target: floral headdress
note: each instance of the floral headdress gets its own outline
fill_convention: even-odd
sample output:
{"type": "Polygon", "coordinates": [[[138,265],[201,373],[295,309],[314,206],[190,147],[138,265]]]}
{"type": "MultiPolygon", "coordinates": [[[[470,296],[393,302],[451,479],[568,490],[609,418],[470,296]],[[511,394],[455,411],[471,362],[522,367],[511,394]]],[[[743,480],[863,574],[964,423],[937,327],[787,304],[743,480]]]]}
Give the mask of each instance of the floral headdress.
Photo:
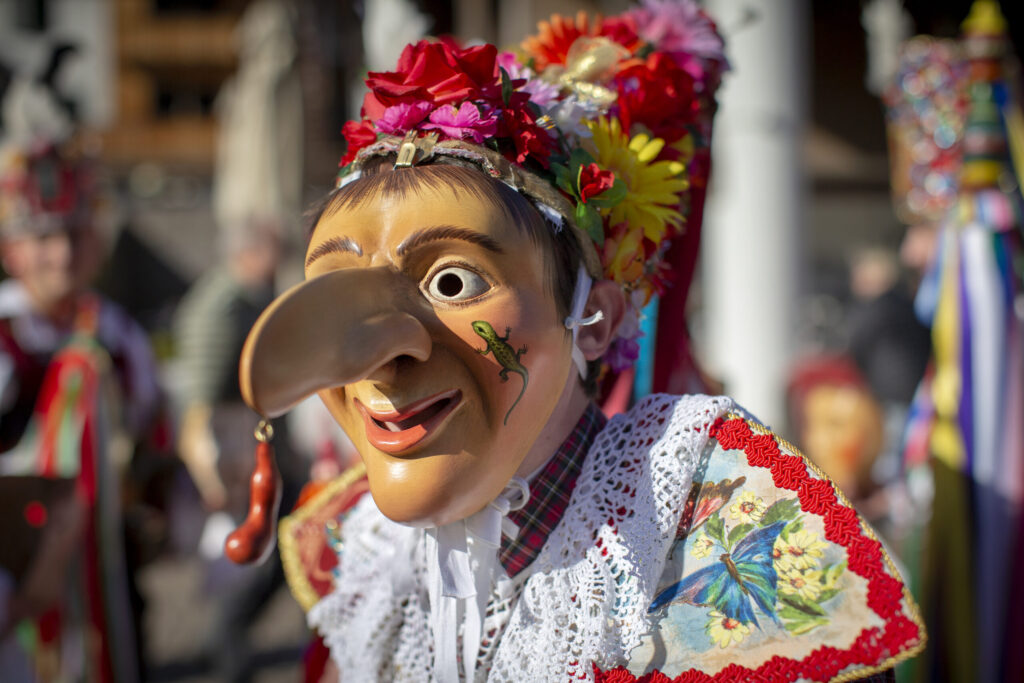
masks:
{"type": "Polygon", "coordinates": [[[641,5],[613,18],[555,16],[539,25],[539,33],[524,40],[517,52],[499,53],[492,44],[462,48],[449,38],[407,45],[394,72],[370,72],[360,121],[349,121],[342,130],[349,148],[340,163],[339,186],[358,176],[362,163],[376,156],[397,152],[399,165],[412,165],[434,155],[467,160],[526,195],[557,228],[568,227],[580,245],[589,275],[618,282],[628,294],[631,312],[605,360],[617,371],[636,359],[639,309],[671,279],[663,260],[668,244],[686,228],[690,187],[705,184],[714,95],[727,64],[716,25],[693,0],[642,0],[641,5]]]}

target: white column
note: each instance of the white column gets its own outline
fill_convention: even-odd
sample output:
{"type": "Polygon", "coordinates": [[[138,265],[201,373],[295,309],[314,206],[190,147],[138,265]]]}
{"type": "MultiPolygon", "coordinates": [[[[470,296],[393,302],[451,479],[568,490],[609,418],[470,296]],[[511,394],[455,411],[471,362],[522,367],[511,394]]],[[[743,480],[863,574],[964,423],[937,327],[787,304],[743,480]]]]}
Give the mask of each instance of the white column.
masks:
{"type": "Polygon", "coordinates": [[[710,370],[725,382],[726,391],[753,413],[772,426],[782,427],[785,419],[784,393],[786,378],[794,352],[797,293],[804,262],[802,244],[804,185],[801,158],[809,51],[808,3],[804,0],[710,0],[707,7],[727,34],[727,52],[734,70],[725,77],[714,131],[712,180],[703,236],[702,256],[708,338],[706,356],[710,370]]]}

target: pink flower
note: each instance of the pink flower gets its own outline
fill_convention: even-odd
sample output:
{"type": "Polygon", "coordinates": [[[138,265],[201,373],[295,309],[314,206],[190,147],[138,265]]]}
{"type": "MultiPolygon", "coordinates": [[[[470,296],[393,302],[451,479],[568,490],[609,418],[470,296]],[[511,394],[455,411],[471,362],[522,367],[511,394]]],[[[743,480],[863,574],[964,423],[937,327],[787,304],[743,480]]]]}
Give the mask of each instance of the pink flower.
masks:
{"type": "Polygon", "coordinates": [[[482,144],[486,138],[495,136],[497,129],[497,116],[491,111],[482,114],[477,105],[471,102],[464,102],[457,108],[453,105],[444,105],[434,110],[429,117],[430,122],[421,126],[422,129],[436,129],[441,131],[447,138],[471,140],[478,144],[482,144]]]}
{"type": "Polygon", "coordinates": [[[544,81],[535,77],[535,73],[527,67],[519,63],[514,53],[510,52],[503,52],[498,55],[496,63],[508,73],[516,90],[528,94],[531,102],[544,109],[559,98],[560,91],[559,86],[544,81]]]}
{"type": "Polygon", "coordinates": [[[433,108],[432,103],[425,101],[405,103],[397,104],[386,108],[381,116],[375,123],[377,129],[381,132],[388,134],[402,134],[414,128],[427,117],[433,108]]]}
{"type": "Polygon", "coordinates": [[[725,71],[729,67],[723,53],[723,42],[713,22],[694,0],[641,0],[640,6],[625,13],[634,21],[638,35],[652,44],[656,50],[668,53],[678,65],[697,80],[703,80],[705,69],[712,63],[717,64],[717,70],[725,71]]]}

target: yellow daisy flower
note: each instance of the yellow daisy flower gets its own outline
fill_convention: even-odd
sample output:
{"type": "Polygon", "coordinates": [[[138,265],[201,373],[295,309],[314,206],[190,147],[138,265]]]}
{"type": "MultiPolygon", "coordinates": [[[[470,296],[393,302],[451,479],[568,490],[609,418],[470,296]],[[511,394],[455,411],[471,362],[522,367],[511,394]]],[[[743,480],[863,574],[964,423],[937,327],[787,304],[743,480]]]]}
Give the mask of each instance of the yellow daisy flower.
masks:
{"type": "Polygon", "coordinates": [[[763,499],[758,497],[752,491],[745,491],[737,502],[730,507],[731,518],[739,520],[740,523],[759,523],[767,507],[763,499]]]}
{"type": "Polygon", "coordinates": [[[681,194],[689,185],[683,173],[686,167],[677,161],[655,161],[665,145],[664,140],[640,134],[630,138],[617,118],[601,118],[588,124],[592,135],[589,150],[600,167],[612,171],[628,188],[628,195],[614,207],[600,210],[611,226],[625,223],[656,245],[660,244],[672,230],[679,230],[685,220],[678,209],[681,194]]]}
{"type": "Polygon", "coordinates": [[[725,648],[731,645],[740,643],[750,632],[750,628],[746,625],[739,621],[728,617],[719,612],[713,610],[708,614],[711,618],[706,625],[706,631],[711,640],[721,648],[725,648]]]}
{"type": "Polygon", "coordinates": [[[811,602],[817,599],[823,588],[821,581],[821,572],[816,570],[801,571],[795,570],[790,570],[779,575],[778,587],[781,592],[795,594],[811,602]]]}
{"type": "Polygon", "coordinates": [[[702,530],[692,544],[691,553],[695,558],[701,559],[708,556],[714,546],[714,541],[702,530]]]}
{"type": "Polygon", "coordinates": [[[819,539],[818,535],[806,528],[789,534],[786,541],[780,536],[776,542],[773,551],[776,567],[781,571],[804,570],[813,568],[823,556],[823,551],[827,548],[827,544],[819,539]]]}

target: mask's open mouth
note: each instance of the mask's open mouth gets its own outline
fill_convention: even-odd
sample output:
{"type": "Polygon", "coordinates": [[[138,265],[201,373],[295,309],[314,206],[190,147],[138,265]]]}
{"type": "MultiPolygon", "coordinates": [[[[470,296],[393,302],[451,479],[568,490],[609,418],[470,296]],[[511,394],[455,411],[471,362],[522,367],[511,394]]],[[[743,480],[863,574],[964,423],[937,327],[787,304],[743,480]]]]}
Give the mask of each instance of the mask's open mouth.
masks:
{"type": "Polygon", "coordinates": [[[403,419],[399,418],[390,420],[380,420],[371,413],[370,418],[380,427],[388,430],[392,432],[400,432],[422,424],[442,411],[450,405],[454,401],[454,396],[448,396],[435,401],[422,410],[414,413],[410,416],[403,419]]]}
{"type": "Polygon", "coordinates": [[[390,454],[399,454],[423,442],[430,434],[434,433],[461,402],[462,396],[461,390],[454,389],[422,399],[395,411],[386,413],[370,410],[357,400],[356,402],[363,416],[368,441],[376,448],[390,454]]]}

